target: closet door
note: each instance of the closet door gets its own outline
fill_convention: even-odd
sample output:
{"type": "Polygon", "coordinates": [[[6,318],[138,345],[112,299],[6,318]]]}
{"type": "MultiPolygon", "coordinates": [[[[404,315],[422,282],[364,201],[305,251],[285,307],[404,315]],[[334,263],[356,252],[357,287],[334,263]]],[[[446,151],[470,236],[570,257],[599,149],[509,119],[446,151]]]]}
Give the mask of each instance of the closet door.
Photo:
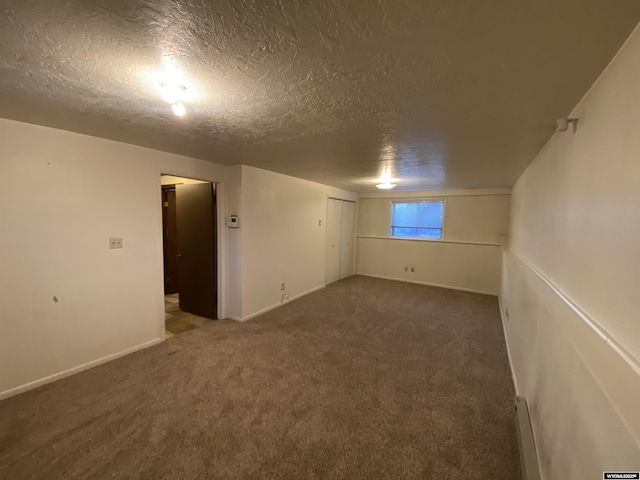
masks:
{"type": "Polygon", "coordinates": [[[342,201],[341,241],[340,246],[340,279],[345,278],[354,274],[354,238],[355,230],[356,208],[356,204],[352,202],[342,201]]]}
{"type": "Polygon", "coordinates": [[[325,283],[327,285],[340,279],[341,261],[340,249],[341,241],[342,217],[342,201],[329,198],[328,201],[326,225],[326,276],[325,283]]]}

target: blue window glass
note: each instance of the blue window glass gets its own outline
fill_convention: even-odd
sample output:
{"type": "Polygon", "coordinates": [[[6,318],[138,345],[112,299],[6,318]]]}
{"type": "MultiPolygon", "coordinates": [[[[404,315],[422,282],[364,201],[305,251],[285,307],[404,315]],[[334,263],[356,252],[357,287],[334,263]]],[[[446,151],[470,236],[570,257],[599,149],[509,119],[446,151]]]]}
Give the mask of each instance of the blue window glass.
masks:
{"type": "Polygon", "coordinates": [[[413,237],[433,239],[441,239],[443,222],[444,206],[444,201],[425,201],[421,202],[399,202],[393,203],[391,223],[391,236],[404,237],[413,237]]]}

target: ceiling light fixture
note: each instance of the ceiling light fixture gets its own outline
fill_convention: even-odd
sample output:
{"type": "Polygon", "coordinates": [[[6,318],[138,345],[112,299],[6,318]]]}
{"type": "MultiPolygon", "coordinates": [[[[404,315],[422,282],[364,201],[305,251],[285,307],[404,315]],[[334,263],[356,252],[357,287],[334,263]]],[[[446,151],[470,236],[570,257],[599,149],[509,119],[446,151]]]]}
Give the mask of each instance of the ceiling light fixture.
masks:
{"type": "Polygon", "coordinates": [[[174,114],[181,117],[185,115],[186,111],[186,110],[185,106],[181,103],[179,102],[175,102],[177,103],[172,104],[172,110],[174,114]]]}
{"type": "Polygon", "coordinates": [[[186,97],[187,88],[183,85],[164,83],[160,84],[163,100],[170,104],[173,112],[178,116],[184,116],[186,109],[182,102],[186,97]]]}
{"type": "Polygon", "coordinates": [[[163,100],[171,105],[172,110],[174,114],[181,117],[185,115],[186,111],[184,103],[188,96],[187,87],[186,85],[187,81],[185,77],[178,68],[174,60],[169,57],[164,57],[163,62],[165,66],[165,71],[159,83],[160,91],[163,100]]]}
{"type": "Polygon", "coordinates": [[[392,182],[395,180],[392,176],[392,166],[388,164],[383,167],[381,176],[375,181],[380,182],[376,186],[378,189],[387,190],[394,188],[397,184],[392,182]]]}
{"type": "Polygon", "coordinates": [[[186,95],[186,87],[182,85],[170,84],[161,84],[162,96],[163,100],[170,104],[173,104],[180,101],[183,101],[186,95]]]}

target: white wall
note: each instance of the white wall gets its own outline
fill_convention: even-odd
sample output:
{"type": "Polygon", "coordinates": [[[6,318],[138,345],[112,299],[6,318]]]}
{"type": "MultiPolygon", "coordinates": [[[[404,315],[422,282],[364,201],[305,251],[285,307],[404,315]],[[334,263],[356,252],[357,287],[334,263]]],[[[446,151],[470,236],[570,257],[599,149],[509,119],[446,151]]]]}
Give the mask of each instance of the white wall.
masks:
{"type": "Polygon", "coordinates": [[[359,207],[356,272],[360,274],[497,295],[499,291],[501,272],[502,245],[507,240],[510,198],[510,189],[447,191],[374,194],[360,196],[359,207]],[[445,200],[444,236],[442,241],[414,240],[405,240],[390,237],[391,201],[415,201],[420,199],[445,200]],[[403,270],[406,266],[415,268],[414,272],[403,270]]]}
{"type": "Polygon", "coordinates": [[[0,176],[2,183],[0,190],[0,397],[10,395],[56,376],[161,341],[164,337],[162,241],[160,174],[166,173],[212,181],[222,181],[220,202],[224,205],[224,169],[211,163],[88,136],[6,120],[0,120],[0,176]],[[108,250],[108,237],[124,237],[124,250],[108,250]]]}
{"type": "Polygon", "coordinates": [[[252,167],[241,166],[242,192],[240,226],[242,249],[241,281],[242,285],[242,309],[239,315],[230,315],[237,320],[245,320],[281,304],[282,298],[281,283],[286,283],[286,292],[291,299],[322,287],[325,283],[325,246],[327,202],[329,196],[350,200],[357,200],[357,194],[288,176],[252,167]]]}
{"type": "Polygon", "coordinates": [[[226,317],[236,319],[242,318],[242,236],[241,238],[243,220],[242,197],[242,166],[237,165],[227,167],[226,176],[226,206],[225,225],[222,231],[226,231],[227,245],[227,290],[226,317]],[[226,218],[231,215],[237,215],[240,219],[240,228],[226,228],[226,218]]]}
{"type": "Polygon", "coordinates": [[[604,470],[640,470],[640,206],[640,30],[636,29],[624,47],[571,115],[579,118],[578,132],[556,133],[514,187],[510,243],[505,253],[504,276],[501,301],[503,310],[509,309],[509,319],[505,318],[505,327],[518,393],[528,398],[543,478],[598,478],[604,470]]]}

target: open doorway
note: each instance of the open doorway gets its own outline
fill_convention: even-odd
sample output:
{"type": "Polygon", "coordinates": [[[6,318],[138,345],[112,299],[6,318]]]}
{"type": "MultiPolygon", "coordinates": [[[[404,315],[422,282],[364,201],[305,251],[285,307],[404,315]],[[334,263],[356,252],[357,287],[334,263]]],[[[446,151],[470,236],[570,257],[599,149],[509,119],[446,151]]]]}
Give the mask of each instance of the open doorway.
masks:
{"type": "Polygon", "coordinates": [[[165,307],[165,330],[167,338],[199,327],[217,318],[217,278],[216,185],[210,182],[162,174],[161,178],[165,307]]]}

